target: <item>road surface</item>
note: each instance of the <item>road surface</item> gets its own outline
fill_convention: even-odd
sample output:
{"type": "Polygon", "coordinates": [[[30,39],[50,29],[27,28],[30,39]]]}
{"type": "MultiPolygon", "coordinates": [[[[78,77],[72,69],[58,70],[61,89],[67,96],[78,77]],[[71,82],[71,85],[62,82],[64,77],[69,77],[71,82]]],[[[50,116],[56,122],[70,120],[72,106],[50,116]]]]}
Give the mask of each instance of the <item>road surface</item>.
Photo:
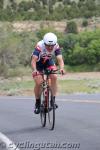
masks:
{"type": "Polygon", "coordinates": [[[12,150],[75,150],[100,150],[100,94],[90,94],[92,95],[86,94],[81,94],[77,95],[72,94],[68,95],[59,95],[57,98],[57,102],[59,106],[59,107],[56,111],[56,123],[55,128],[53,131],[49,131],[48,126],[44,128],[41,127],[40,119],[40,115],[35,115],[33,112],[34,97],[0,97],[0,150],[7,150],[5,149],[12,150]],[[9,140],[8,143],[10,143],[7,148],[7,141],[2,135],[2,134],[9,140]]]}

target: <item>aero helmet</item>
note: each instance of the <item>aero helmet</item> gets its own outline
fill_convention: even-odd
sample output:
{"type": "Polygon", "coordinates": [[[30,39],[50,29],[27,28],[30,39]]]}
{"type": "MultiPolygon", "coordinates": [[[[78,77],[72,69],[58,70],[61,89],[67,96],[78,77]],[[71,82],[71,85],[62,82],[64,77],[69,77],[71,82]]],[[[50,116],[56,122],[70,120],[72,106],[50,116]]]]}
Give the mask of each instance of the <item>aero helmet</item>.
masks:
{"type": "Polygon", "coordinates": [[[43,38],[44,44],[49,45],[55,45],[57,42],[57,37],[54,33],[48,32],[50,33],[46,33],[43,38]]]}

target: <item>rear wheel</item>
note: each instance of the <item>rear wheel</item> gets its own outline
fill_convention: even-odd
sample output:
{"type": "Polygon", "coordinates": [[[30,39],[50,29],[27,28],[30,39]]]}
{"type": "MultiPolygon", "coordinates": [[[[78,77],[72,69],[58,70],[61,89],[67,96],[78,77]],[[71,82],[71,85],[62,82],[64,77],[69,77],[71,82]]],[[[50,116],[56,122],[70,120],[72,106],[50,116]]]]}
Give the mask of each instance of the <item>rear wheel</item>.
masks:
{"type": "Polygon", "coordinates": [[[52,95],[52,93],[50,89],[48,89],[48,117],[49,125],[49,129],[52,130],[54,129],[55,121],[55,104],[54,99],[52,95]]]}
{"type": "Polygon", "coordinates": [[[40,111],[40,115],[42,127],[45,127],[46,123],[46,117],[45,104],[45,99],[44,92],[42,92],[41,95],[41,100],[40,111]]]}

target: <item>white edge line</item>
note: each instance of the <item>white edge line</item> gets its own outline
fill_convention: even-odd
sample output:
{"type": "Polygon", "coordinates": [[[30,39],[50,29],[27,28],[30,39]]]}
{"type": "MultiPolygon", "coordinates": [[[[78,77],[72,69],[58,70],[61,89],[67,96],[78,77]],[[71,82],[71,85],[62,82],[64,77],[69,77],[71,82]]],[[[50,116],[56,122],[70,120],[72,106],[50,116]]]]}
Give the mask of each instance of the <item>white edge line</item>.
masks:
{"type": "Polygon", "coordinates": [[[7,149],[8,150],[19,150],[15,144],[13,143],[15,142],[13,142],[7,137],[2,133],[0,131],[0,141],[4,143],[5,143],[5,145],[7,149]]]}
{"type": "MultiPolygon", "coordinates": [[[[61,101],[65,102],[69,102],[80,103],[96,103],[100,104],[100,101],[98,100],[92,100],[82,99],[84,100],[80,99],[73,99],[67,98],[69,99],[63,98],[57,98],[56,100],[61,102],[61,101]]],[[[34,100],[36,98],[32,97],[34,98],[26,97],[25,98],[19,97],[7,97],[7,99],[13,99],[13,98],[17,100],[34,100]]],[[[4,98],[5,100],[5,97],[4,98]]],[[[3,98],[2,97],[2,99],[3,99],[3,98]]]]}
{"type": "MultiPolygon", "coordinates": [[[[96,103],[100,104],[100,101],[98,100],[89,100],[83,99],[85,100],[79,99],[71,99],[67,98],[69,99],[63,98],[58,98],[55,100],[62,102],[60,101],[67,102],[71,102],[84,103],[96,103]]],[[[36,98],[24,98],[20,97],[22,98],[17,98],[15,99],[20,99],[25,100],[23,99],[28,100],[34,100],[36,98]]]]}
{"type": "Polygon", "coordinates": [[[100,104],[100,101],[98,100],[80,100],[76,99],[78,100],[74,99],[66,99],[68,100],[63,99],[59,101],[63,101],[66,102],[64,101],[68,102],[81,103],[96,103],[100,104]]]}

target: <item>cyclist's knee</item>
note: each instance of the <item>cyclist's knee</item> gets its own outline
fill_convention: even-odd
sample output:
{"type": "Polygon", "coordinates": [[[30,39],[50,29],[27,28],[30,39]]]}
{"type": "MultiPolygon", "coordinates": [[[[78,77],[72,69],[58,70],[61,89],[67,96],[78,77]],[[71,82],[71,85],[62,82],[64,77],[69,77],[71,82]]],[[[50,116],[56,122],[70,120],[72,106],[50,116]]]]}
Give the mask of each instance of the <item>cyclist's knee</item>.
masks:
{"type": "Polygon", "coordinates": [[[51,80],[57,80],[57,75],[55,74],[51,74],[50,76],[51,80]]]}
{"type": "Polygon", "coordinates": [[[38,86],[40,86],[43,81],[44,80],[40,77],[41,78],[35,78],[35,84],[38,86]]]}
{"type": "Polygon", "coordinates": [[[42,82],[43,81],[37,81],[36,84],[38,86],[40,86],[42,82]]]}

